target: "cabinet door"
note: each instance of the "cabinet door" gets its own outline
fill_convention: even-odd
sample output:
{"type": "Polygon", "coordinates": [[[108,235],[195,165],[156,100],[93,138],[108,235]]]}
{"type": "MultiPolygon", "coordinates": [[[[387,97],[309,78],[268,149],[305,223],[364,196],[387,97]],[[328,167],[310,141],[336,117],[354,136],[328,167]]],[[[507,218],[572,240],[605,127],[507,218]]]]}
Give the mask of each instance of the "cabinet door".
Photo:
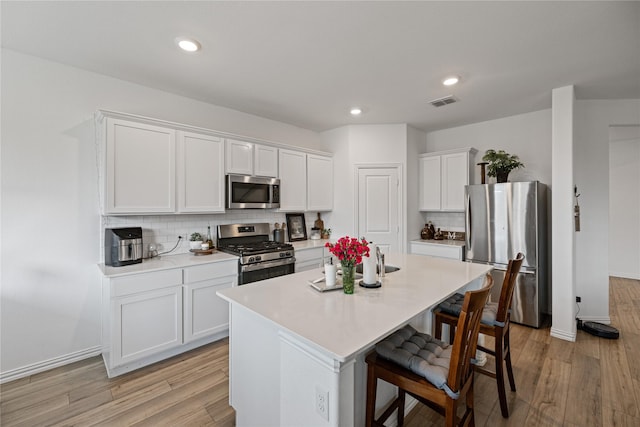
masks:
{"type": "Polygon", "coordinates": [[[178,211],[183,212],[224,212],[224,192],[223,141],[219,138],[211,136],[186,132],[178,132],[178,172],[178,211]]]}
{"type": "Polygon", "coordinates": [[[178,286],[112,299],[113,318],[113,329],[111,334],[113,342],[113,365],[118,366],[182,345],[182,286],[178,286]]]}
{"type": "Polygon", "coordinates": [[[469,167],[468,152],[447,154],[442,155],[442,210],[453,211],[464,211],[464,187],[469,183],[469,167]]]}
{"type": "Polygon", "coordinates": [[[278,148],[256,144],[254,146],[254,169],[253,174],[257,176],[274,177],[278,177],[278,148]]]}
{"type": "Polygon", "coordinates": [[[312,211],[330,211],[333,207],[333,159],[330,157],[308,154],[307,157],[307,210],[312,211]]]}
{"type": "Polygon", "coordinates": [[[420,210],[425,211],[436,211],[441,209],[441,161],[440,156],[430,156],[419,158],[419,187],[420,191],[419,198],[419,202],[420,210]]]}
{"type": "Polygon", "coordinates": [[[434,244],[428,244],[410,243],[410,250],[411,254],[426,255],[435,257],[452,259],[463,260],[463,247],[459,246],[453,246],[434,244]]]}
{"type": "Polygon", "coordinates": [[[104,208],[105,214],[148,213],[168,213],[175,212],[175,131],[162,127],[109,118],[106,122],[106,144],[105,203],[104,208]]]}
{"type": "Polygon", "coordinates": [[[252,175],[253,173],[253,144],[247,142],[230,139],[226,139],[226,173],[252,175]]]}
{"type": "Polygon", "coordinates": [[[223,289],[232,287],[237,281],[237,275],[220,278],[212,279],[194,283],[185,284],[185,297],[184,338],[185,343],[224,331],[229,329],[229,303],[216,295],[217,291],[223,289]]]}
{"type": "Polygon", "coordinates": [[[289,150],[279,149],[279,165],[280,191],[280,211],[304,211],[306,208],[306,153],[289,150]]]}
{"type": "Polygon", "coordinates": [[[306,271],[316,269],[319,271],[323,266],[324,262],[323,257],[324,252],[324,248],[320,247],[318,248],[314,248],[301,250],[297,250],[296,255],[295,272],[306,271]]]}

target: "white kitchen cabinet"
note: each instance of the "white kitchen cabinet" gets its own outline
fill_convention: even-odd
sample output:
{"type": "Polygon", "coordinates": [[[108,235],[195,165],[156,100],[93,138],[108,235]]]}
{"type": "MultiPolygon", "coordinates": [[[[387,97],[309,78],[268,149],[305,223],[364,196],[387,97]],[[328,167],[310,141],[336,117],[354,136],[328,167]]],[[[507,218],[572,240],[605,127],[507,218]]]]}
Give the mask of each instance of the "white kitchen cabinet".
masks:
{"type": "Polygon", "coordinates": [[[441,169],[441,160],[440,156],[421,156],[419,160],[419,182],[420,194],[419,201],[421,210],[426,210],[437,211],[441,210],[441,182],[442,178],[441,169]]]}
{"type": "Polygon", "coordinates": [[[324,247],[316,247],[314,248],[296,249],[295,252],[296,263],[295,264],[295,271],[296,273],[309,270],[318,269],[319,272],[325,262],[324,257],[324,247]]]}
{"type": "Polygon", "coordinates": [[[103,316],[102,351],[109,378],[176,355],[224,337],[228,336],[229,320],[228,304],[216,295],[216,291],[237,285],[237,258],[194,266],[103,278],[103,316]]]}
{"type": "Polygon", "coordinates": [[[210,135],[179,131],[177,135],[177,181],[178,211],[186,213],[209,213],[224,212],[225,208],[224,199],[224,144],[222,139],[210,135]]]}
{"type": "Polygon", "coordinates": [[[307,172],[306,153],[292,150],[280,149],[279,154],[280,201],[280,211],[306,211],[307,186],[306,182],[307,172]]]}
{"type": "Polygon", "coordinates": [[[444,241],[440,243],[425,241],[412,241],[410,244],[410,253],[413,254],[426,255],[435,257],[461,260],[464,260],[464,245],[458,242],[444,241]]]}
{"type": "Polygon", "coordinates": [[[253,144],[248,142],[230,139],[226,139],[226,173],[236,174],[251,175],[253,174],[253,144]]]}
{"type": "Polygon", "coordinates": [[[419,205],[421,211],[464,211],[464,186],[472,183],[471,178],[473,174],[472,157],[478,151],[471,148],[442,152],[421,154],[419,158],[419,205]]]}
{"type": "Polygon", "coordinates": [[[104,214],[175,213],[175,157],[176,141],[175,130],[159,126],[111,118],[106,119],[106,161],[104,214]]]}
{"type": "Polygon", "coordinates": [[[254,169],[253,174],[257,176],[272,177],[278,177],[278,149],[274,147],[258,144],[254,144],[254,169]]]}
{"type": "Polygon", "coordinates": [[[311,211],[329,211],[333,209],[333,158],[331,157],[312,154],[307,154],[307,203],[306,210],[311,211]]]}
{"type": "Polygon", "coordinates": [[[272,177],[278,177],[278,149],[270,146],[231,139],[227,139],[226,144],[226,173],[272,177]]]}
{"type": "Polygon", "coordinates": [[[238,265],[237,260],[227,262],[190,267],[184,269],[185,292],[184,311],[184,342],[186,343],[224,332],[229,330],[229,314],[228,303],[215,294],[219,290],[237,285],[237,271],[238,265]]]}

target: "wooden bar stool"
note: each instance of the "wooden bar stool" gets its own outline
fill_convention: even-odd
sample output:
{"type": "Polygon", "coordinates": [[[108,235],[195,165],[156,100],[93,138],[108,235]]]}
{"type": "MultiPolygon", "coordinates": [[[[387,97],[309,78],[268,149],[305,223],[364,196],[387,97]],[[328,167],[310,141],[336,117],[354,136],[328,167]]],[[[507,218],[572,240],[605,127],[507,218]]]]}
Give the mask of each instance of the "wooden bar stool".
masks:
{"type": "Polygon", "coordinates": [[[455,338],[452,346],[421,333],[407,325],[376,345],[375,349],[368,353],[365,359],[368,366],[366,411],[366,426],[383,426],[384,421],[397,409],[397,426],[403,426],[405,398],[407,393],[445,416],[445,425],[449,427],[456,425],[474,425],[473,392],[473,370],[470,359],[475,355],[481,314],[493,283],[491,276],[487,274],[484,285],[480,290],[466,292],[458,323],[455,338]],[[398,387],[398,396],[385,410],[379,419],[375,420],[375,404],[378,378],[398,387]],[[456,414],[457,405],[464,399],[466,408],[464,415],[459,419],[456,414]]]}
{"type": "MultiPolygon", "coordinates": [[[[511,390],[515,393],[516,387],[512,369],[510,347],[510,309],[517,276],[520,270],[524,257],[523,253],[518,253],[515,259],[509,261],[502,286],[499,303],[490,302],[486,304],[481,320],[479,333],[495,337],[495,344],[492,350],[478,344],[478,349],[495,357],[495,371],[491,371],[479,366],[473,367],[476,371],[496,379],[502,416],[508,418],[509,414],[504,381],[504,363],[506,368],[511,390]]],[[[434,311],[434,337],[441,338],[442,332],[442,323],[448,324],[450,332],[448,341],[452,342],[458,318],[463,296],[460,294],[456,294],[439,305],[434,311]]]]}

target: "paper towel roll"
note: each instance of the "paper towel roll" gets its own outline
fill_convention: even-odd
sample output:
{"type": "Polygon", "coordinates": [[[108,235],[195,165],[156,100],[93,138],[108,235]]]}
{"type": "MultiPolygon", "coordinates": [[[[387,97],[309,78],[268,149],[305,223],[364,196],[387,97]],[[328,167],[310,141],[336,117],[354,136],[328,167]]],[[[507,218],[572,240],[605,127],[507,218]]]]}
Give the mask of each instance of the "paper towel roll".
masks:
{"type": "Polygon", "coordinates": [[[337,266],[334,264],[326,264],[324,265],[325,273],[325,278],[326,286],[328,287],[332,287],[336,285],[336,280],[337,266]]]}
{"type": "Polygon", "coordinates": [[[371,243],[367,246],[369,246],[369,257],[363,257],[363,280],[364,284],[371,285],[376,284],[376,245],[371,243]]]}

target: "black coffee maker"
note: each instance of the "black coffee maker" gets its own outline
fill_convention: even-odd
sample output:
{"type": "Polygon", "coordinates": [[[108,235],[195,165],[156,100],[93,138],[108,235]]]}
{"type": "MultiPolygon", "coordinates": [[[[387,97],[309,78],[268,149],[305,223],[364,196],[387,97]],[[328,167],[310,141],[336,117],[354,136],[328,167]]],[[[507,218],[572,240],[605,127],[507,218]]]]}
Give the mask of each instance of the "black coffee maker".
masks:
{"type": "Polygon", "coordinates": [[[141,227],[131,227],[127,228],[105,228],[105,265],[117,267],[140,263],[142,262],[143,246],[142,235],[142,231],[141,227]]]}

